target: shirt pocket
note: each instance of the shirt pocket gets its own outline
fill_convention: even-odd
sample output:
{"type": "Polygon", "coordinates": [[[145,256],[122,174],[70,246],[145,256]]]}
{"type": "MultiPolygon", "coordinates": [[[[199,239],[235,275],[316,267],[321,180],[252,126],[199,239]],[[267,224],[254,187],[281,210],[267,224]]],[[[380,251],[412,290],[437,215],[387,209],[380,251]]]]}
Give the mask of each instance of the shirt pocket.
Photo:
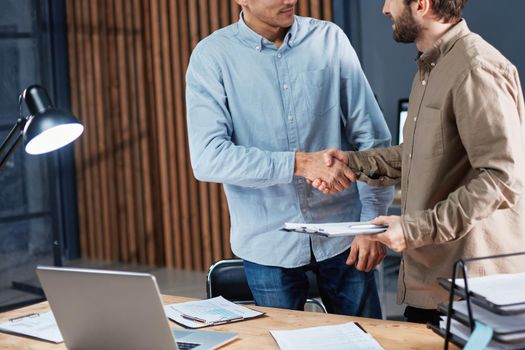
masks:
{"type": "Polygon", "coordinates": [[[419,153],[421,157],[426,159],[441,156],[444,151],[443,124],[441,109],[429,107],[422,107],[421,111],[418,118],[418,124],[416,127],[418,131],[416,136],[415,151],[419,153]]]}
{"type": "Polygon", "coordinates": [[[322,69],[309,71],[302,73],[302,78],[306,92],[304,96],[306,100],[306,106],[311,115],[323,116],[337,104],[336,94],[333,90],[333,85],[331,81],[331,71],[329,66],[322,69]]]}

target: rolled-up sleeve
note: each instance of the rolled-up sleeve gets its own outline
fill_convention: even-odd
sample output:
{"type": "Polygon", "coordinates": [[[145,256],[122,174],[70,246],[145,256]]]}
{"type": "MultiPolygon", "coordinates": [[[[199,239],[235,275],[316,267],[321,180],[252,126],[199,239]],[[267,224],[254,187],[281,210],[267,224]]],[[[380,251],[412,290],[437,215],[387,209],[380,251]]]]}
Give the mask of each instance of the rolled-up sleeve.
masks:
{"type": "Polygon", "coordinates": [[[255,188],[263,187],[292,182],[295,158],[294,152],[274,152],[266,151],[253,147],[248,147],[237,145],[232,142],[233,124],[228,107],[228,103],[221,76],[221,72],[218,65],[214,63],[213,58],[207,55],[197,48],[192,54],[186,77],[186,95],[188,131],[191,162],[195,177],[199,180],[255,188]]]}
{"type": "Polygon", "coordinates": [[[400,182],[402,173],[402,157],[403,145],[391,146],[393,147],[366,150],[357,152],[352,151],[348,152],[349,166],[356,176],[358,181],[364,182],[372,186],[390,186],[400,182]]]}
{"type": "Polygon", "coordinates": [[[524,161],[523,118],[519,111],[518,105],[523,99],[516,70],[510,63],[506,69],[499,67],[490,69],[483,65],[475,67],[462,77],[454,91],[454,109],[458,131],[473,171],[472,177],[431,209],[404,214],[401,223],[407,239],[408,245],[412,248],[429,244],[435,244],[459,239],[469,232],[477,223],[493,214],[498,209],[512,208],[523,193],[524,186],[522,177],[525,173],[524,161]]]}

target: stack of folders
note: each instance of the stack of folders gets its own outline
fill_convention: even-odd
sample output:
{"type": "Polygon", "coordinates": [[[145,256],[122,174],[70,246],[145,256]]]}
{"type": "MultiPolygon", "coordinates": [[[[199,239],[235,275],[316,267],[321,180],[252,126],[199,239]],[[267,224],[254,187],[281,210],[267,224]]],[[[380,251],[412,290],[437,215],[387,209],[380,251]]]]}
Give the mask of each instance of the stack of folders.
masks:
{"type": "MultiPolygon", "coordinates": [[[[468,348],[469,344],[485,344],[484,347],[476,346],[476,348],[497,349],[525,349],[525,273],[517,273],[515,274],[501,274],[468,279],[469,298],[472,315],[475,326],[473,332],[471,331],[467,300],[456,301],[452,302],[452,309],[449,315],[449,307],[446,303],[438,306],[439,311],[446,315],[442,317],[439,328],[432,328],[435,332],[445,337],[447,318],[451,316],[450,335],[450,340],[457,345],[468,348]]],[[[466,298],[463,279],[457,279],[454,293],[456,297],[466,298]]],[[[445,279],[439,279],[440,284],[450,292],[452,284],[451,280],[445,279]]]]}
{"type": "Polygon", "coordinates": [[[262,316],[264,312],[256,311],[231,302],[220,296],[215,298],[171,304],[165,306],[166,315],[175,322],[183,326],[193,329],[241,321],[262,316]]]}

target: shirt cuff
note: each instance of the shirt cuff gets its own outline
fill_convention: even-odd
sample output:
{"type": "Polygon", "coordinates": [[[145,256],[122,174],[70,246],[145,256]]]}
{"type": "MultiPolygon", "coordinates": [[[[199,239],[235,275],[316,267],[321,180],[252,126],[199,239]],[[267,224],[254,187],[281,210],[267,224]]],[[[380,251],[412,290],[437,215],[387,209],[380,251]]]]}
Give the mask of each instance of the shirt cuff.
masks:
{"type": "Polygon", "coordinates": [[[273,152],[274,170],[273,178],[279,179],[278,183],[288,183],[292,182],[294,174],[295,166],[295,152],[273,152]]]}
{"type": "Polygon", "coordinates": [[[430,211],[426,210],[427,211],[419,211],[409,214],[405,214],[401,216],[401,225],[408,249],[421,247],[422,246],[433,244],[433,237],[434,237],[432,225],[432,215],[430,211]]]}

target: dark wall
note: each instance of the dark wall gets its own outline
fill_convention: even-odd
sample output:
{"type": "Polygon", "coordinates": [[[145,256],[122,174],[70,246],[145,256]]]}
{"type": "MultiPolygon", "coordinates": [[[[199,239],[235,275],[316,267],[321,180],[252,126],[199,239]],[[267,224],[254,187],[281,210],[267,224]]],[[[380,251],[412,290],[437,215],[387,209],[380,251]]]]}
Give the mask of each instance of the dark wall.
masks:
{"type": "MultiPolygon", "coordinates": [[[[57,151],[42,155],[30,155],[25,153],[21,142],[0,170],[0,312],[29,303],[35,302],[35,289],[39,286],[35,272],[36,265],[61,265],[63,255],[69,258],[78,257],[77,240],[75,186],[72,144],[57,151]]],[[[39,84],[46,89],[54,105],[63,110],[69,110],[69,97],[67,53],[64,9],[64,0],[1,0],[0,21],[0,139],[2,143],[19,116],[27,116],[28,112],[24,102],[20,112],[18,102],[18,96],[28,85],[39,84]]]]}
{"type": "MultiPolygon", "coordinates": [[[[348,33],[359,54],[365,72],[377,96],[386,118],[394,139],[397,132],[397,116],[398,100],[409,95],[410,87],[416,68],[414,61],[417,51],[414,44],[400,44],[393,41],[391,23],[390,19],[382,15],[382,7],[385,1],[375,0],[350,0],[344,9],[345,16],[335,17],[336,22],[344,28],[351,28],[354,33],[348,33]],[[359,30],[354,29],[357,22],[359,30]]],[[[525,27],[521,14],[525,12],[525,0],[507,0],[503,1],[485,0],[471,0],[466,7],[464,15],[471,30],[478,33],[499,50],[517,66],[523,83],[525,72],[525,48],[522,37],[525,27]]],[[[335,0],[334,6],[341,6],[342,1],[335,0]]],[[[334,14],[338,13],[336,8],[334,14]]]]}

